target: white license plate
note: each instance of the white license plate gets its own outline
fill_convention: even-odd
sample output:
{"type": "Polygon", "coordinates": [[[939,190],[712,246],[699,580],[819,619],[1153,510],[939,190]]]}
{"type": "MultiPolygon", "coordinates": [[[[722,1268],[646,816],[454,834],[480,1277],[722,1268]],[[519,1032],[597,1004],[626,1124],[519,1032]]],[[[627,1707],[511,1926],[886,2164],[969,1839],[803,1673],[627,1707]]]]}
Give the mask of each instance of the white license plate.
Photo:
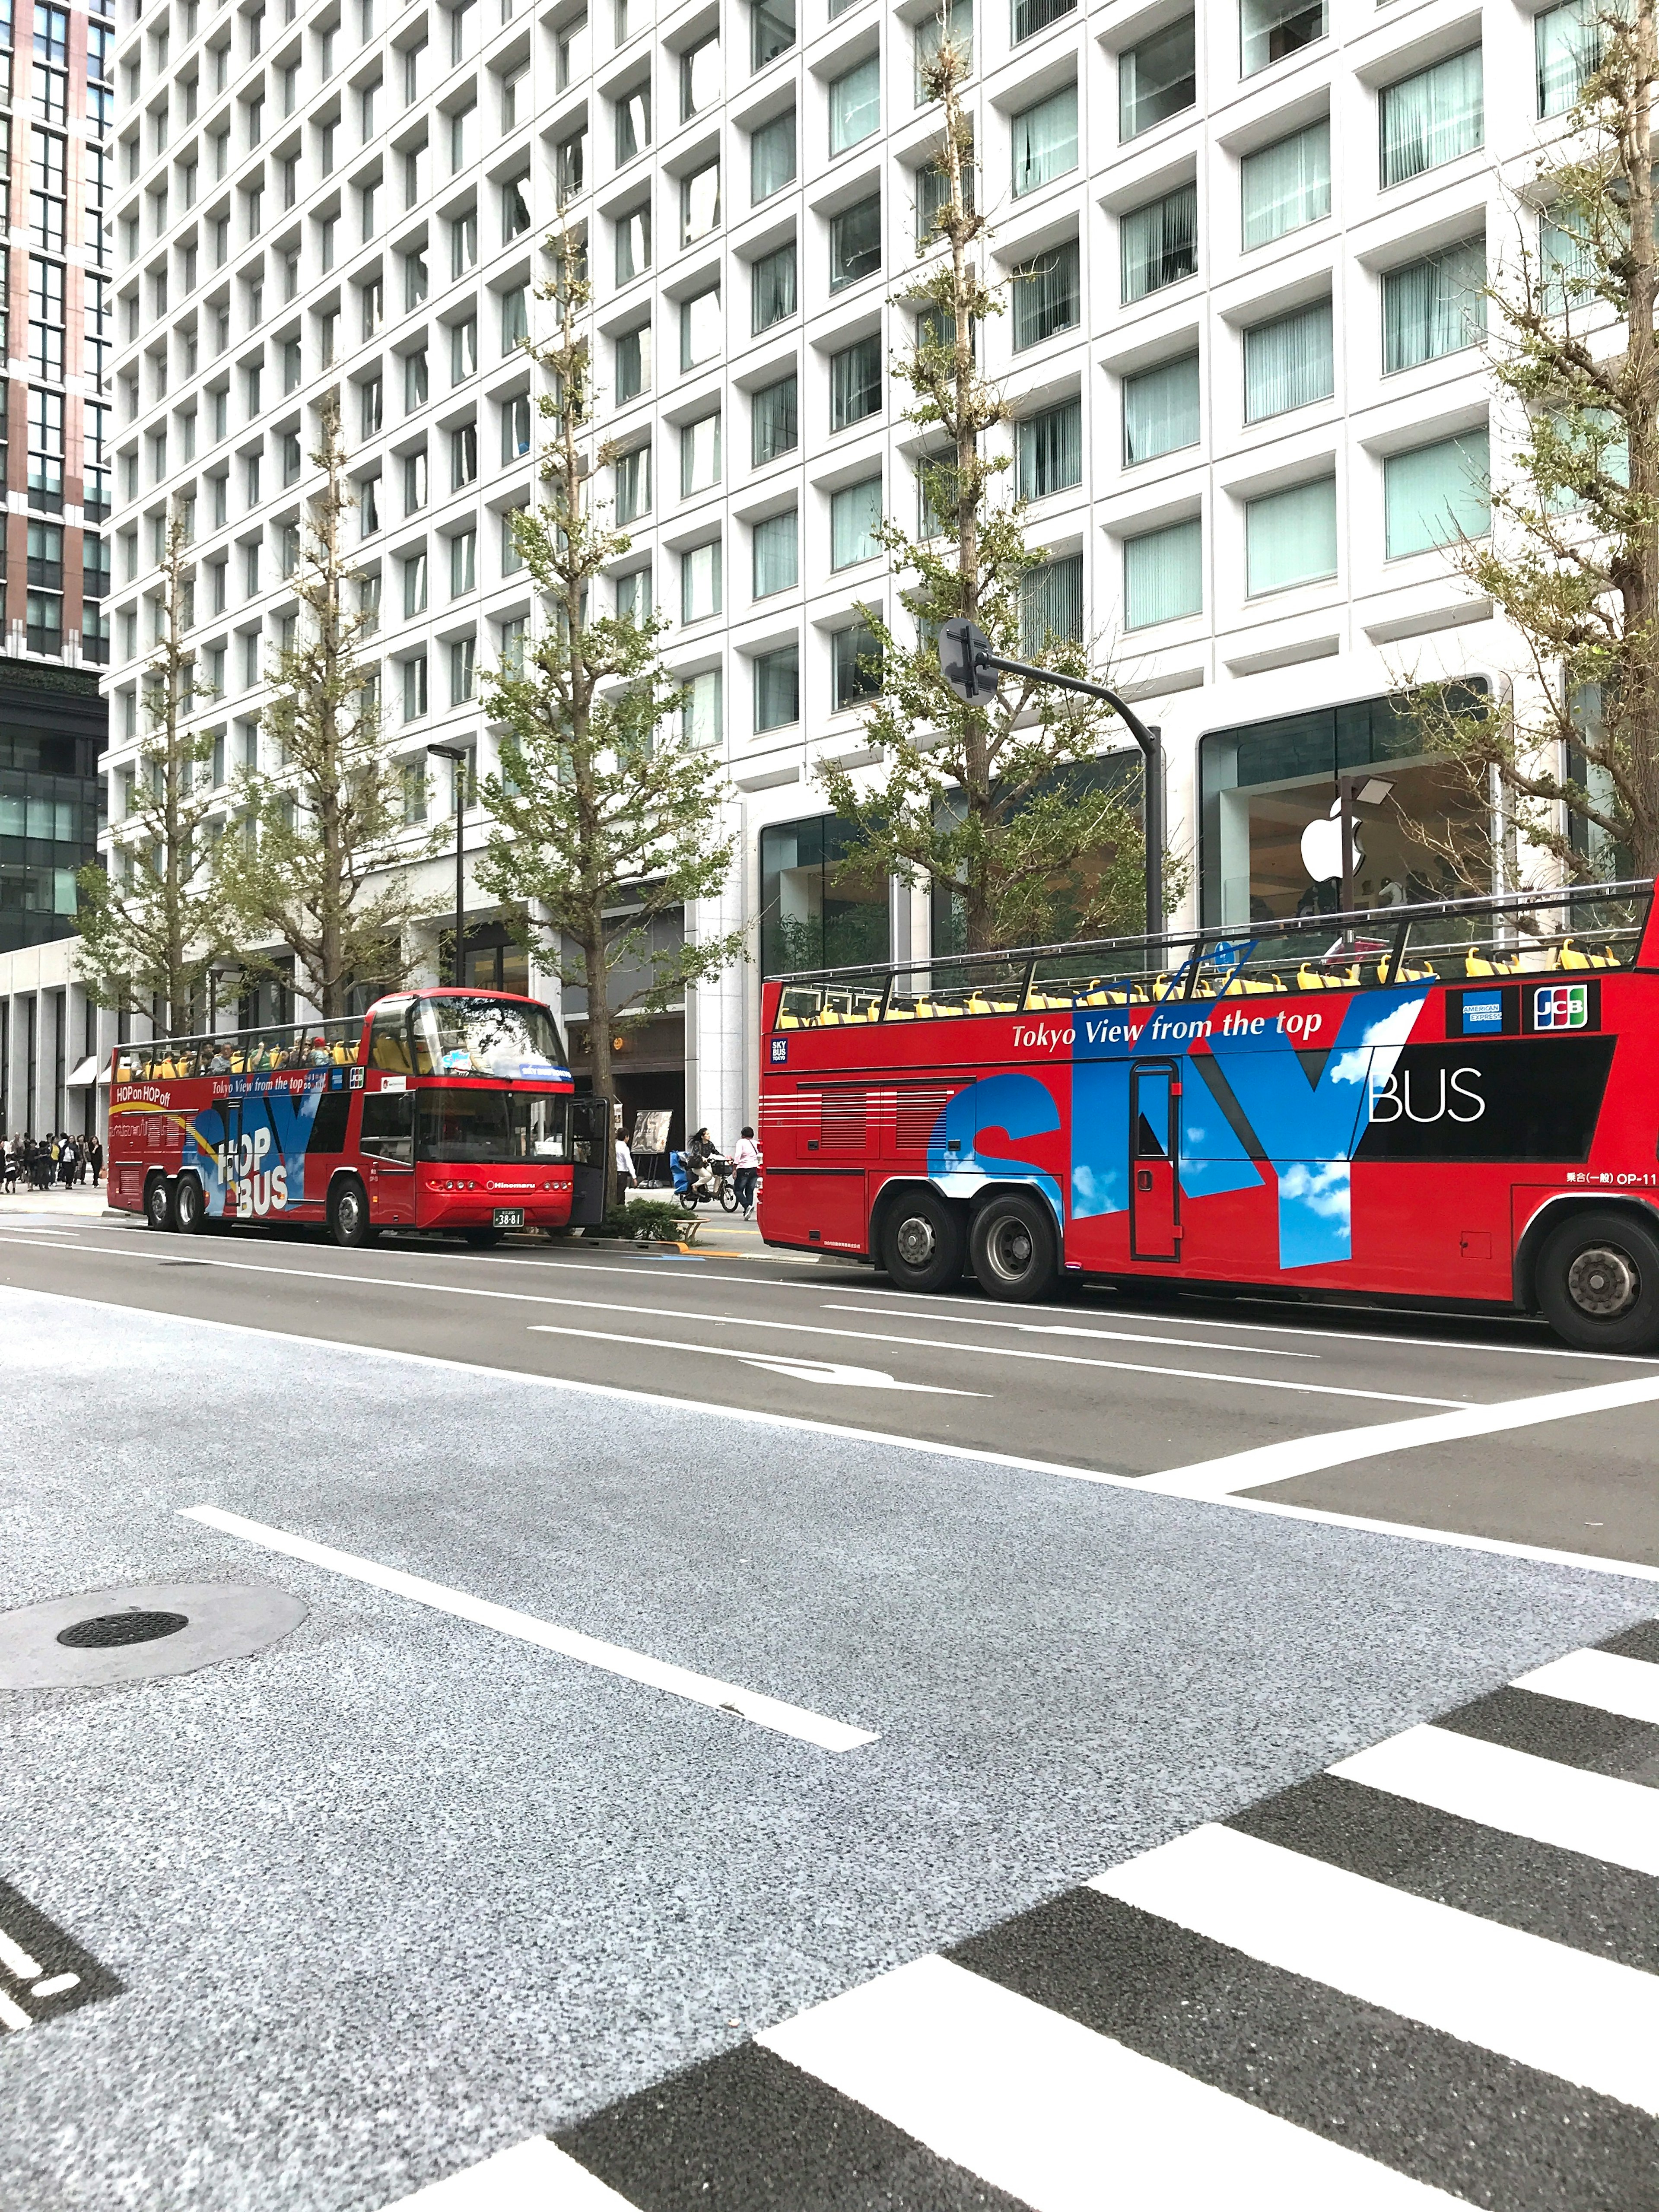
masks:
{"type": "Polygon", "coordinates": [[[496,1207],[493,1214],[493,1225],[499,1229],[509,1229],[522,1228],[525,1224],[525,1211],[523,1207],[496,1207]]]}

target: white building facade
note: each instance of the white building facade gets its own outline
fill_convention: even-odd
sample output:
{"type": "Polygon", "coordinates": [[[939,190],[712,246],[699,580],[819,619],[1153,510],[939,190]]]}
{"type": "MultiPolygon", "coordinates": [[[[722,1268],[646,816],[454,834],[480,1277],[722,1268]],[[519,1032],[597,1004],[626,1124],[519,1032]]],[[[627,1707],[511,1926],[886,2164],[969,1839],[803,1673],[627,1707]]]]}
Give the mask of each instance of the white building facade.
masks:
{"type": "MultiPolygon", "coordinates": [[[[625,450],[597,485],[633,534],[605,594],[664,608],[691,732],[724,762],[738,860],[724,898],[686,920],[700,933],[746,923],[755,958],[635,1041],[665,1081],[683,1058],[684,1122],[732,1134],[754,1109],[762,969],[926,951],[932,925],[922,894],[835,882],[836,836],[814,765],[860,752],[858,606],[897,601],[869,525],[884,510],[916,526],[918,438],[887,362],[913,343],[920,176],[939,145],[939,111],[918,97],[918,45],[939,35],[939,0],[653,0],[440,1],[155,0],[122,23],[117,60],[115,564],[109,842],[119,848],[123,783],[140,744],[139,677],[155,620],[160,517],[175,494],[194,501],[195,633],[218,779],[257,759],[266,670],[295,605],[288,579],[323,398],[337,392],[350,450],[362,570],[377,600],[386,745],[416,764],[436,743],[495,757],[477,677],[540,619],[503,519],[536,495],[535,371],[516,341],[551,312],[533,296],[561,209],[587,236],[600,430],[625,450]]],[[[1338,773],[1378,767],[1360,896],[1431,889],[1397,817],[1453,804],[1388,699],[1409,674],[1506,682],[1514,643],[1453,570],[1443,541],[1484,529],[1492,393],[1476,286],[1525,222],[1510,202],[1572,80],[1577,15],[1490,0],[975,0],[971,87],[979,190],[1010,304],[981,340],[1014,406],[1006,435],[1033,538],[1053,562],[1037,586],[1046,619],[1078,625],[1165,740],[1171,841],[1193,863],[1187,919],[1229,922],[1317,904],[1301,833],[1331,809],[1338,773]]],[[[522,980],[477,893],[470,974],[522,980]]],[[[452,905],[453,861],[425,863],[434,945],[452,905]]]]}

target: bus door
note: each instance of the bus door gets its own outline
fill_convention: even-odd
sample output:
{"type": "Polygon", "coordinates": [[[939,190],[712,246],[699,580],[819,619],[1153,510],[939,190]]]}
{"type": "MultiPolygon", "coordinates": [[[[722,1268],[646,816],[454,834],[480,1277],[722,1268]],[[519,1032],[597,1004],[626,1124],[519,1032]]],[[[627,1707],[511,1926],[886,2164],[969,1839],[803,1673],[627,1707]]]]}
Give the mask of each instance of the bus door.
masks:
{"type": "Polygon", "coordinates": [[[1181,1107],[1181,1085],[1176,1064],[1167,1060],[1141,1060],[1132,1064],[1130,1109],[1131,1254],[1137,1259],[1174,1260],[1180,1257],[1179,1193],[1177,1173],[1181,1107]]]}
{"type": "Polygon", "coordinates": [[[610,1101],[588,1094],[569,1098],[573,1184],[571,1226],[599,1226],[604,1218],[607,1146],[614,1150],[614,1115],[610,1101]]]}

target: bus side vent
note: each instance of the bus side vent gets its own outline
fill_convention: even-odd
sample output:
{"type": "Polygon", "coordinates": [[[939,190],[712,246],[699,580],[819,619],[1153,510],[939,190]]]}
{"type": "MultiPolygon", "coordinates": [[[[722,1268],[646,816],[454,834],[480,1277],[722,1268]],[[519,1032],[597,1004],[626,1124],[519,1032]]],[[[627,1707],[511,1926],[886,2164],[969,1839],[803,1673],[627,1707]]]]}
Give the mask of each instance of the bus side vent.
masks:
{"type": "Polygon", "coordinates": [[[825,1089],[821,1095],[822,1126],[822,1148],[826,1152],[863,1152],[866,1146],[867,1092],[862,1089],[825,1089]]]}
{"type": "Polygon", "coordinates": [[[898,1087],[896,1100],[896,1146],[900,1153],[926,1152],[940,1115],[960,1085],[937,1083],[923,1085],[898,1087]]]}

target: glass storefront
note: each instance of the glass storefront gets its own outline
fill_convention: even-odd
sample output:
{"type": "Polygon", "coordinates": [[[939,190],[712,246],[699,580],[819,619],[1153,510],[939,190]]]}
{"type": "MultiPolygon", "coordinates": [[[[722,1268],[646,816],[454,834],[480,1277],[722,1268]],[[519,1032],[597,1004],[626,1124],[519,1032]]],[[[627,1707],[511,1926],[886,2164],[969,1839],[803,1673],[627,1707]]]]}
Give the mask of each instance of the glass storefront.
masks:
{"type": "Polygon", "coordinates": [[[825,815],[771,825],[760,832],[761,919],[760,944],[762,977],[808,969],[886,961],[890,956],[890,901],[887,878],[873,872],[839,872],[848,847],[848,826],[834,815],[825,815]]]}
{"type": "MultiPolygon", "coordinates": [[[[1201,921],[1206,927],[1337,911],[1342,893],[1340,778],[1346,780],[1353,823],[1352,892],[1358,908],[1395,905],[1469,893],[1468,877],[1443,857],[1448,848],[1477,856],[1486,846],[1486,830],[1459,769],[1425,749],[1422,730],[1389,697],[1361,701],[1208,732],[1200,741],[1201,921]]],[[[1486,695],[1485,681],[1472,678],[1466,690],[1470,699],[1486,695]]]]}

